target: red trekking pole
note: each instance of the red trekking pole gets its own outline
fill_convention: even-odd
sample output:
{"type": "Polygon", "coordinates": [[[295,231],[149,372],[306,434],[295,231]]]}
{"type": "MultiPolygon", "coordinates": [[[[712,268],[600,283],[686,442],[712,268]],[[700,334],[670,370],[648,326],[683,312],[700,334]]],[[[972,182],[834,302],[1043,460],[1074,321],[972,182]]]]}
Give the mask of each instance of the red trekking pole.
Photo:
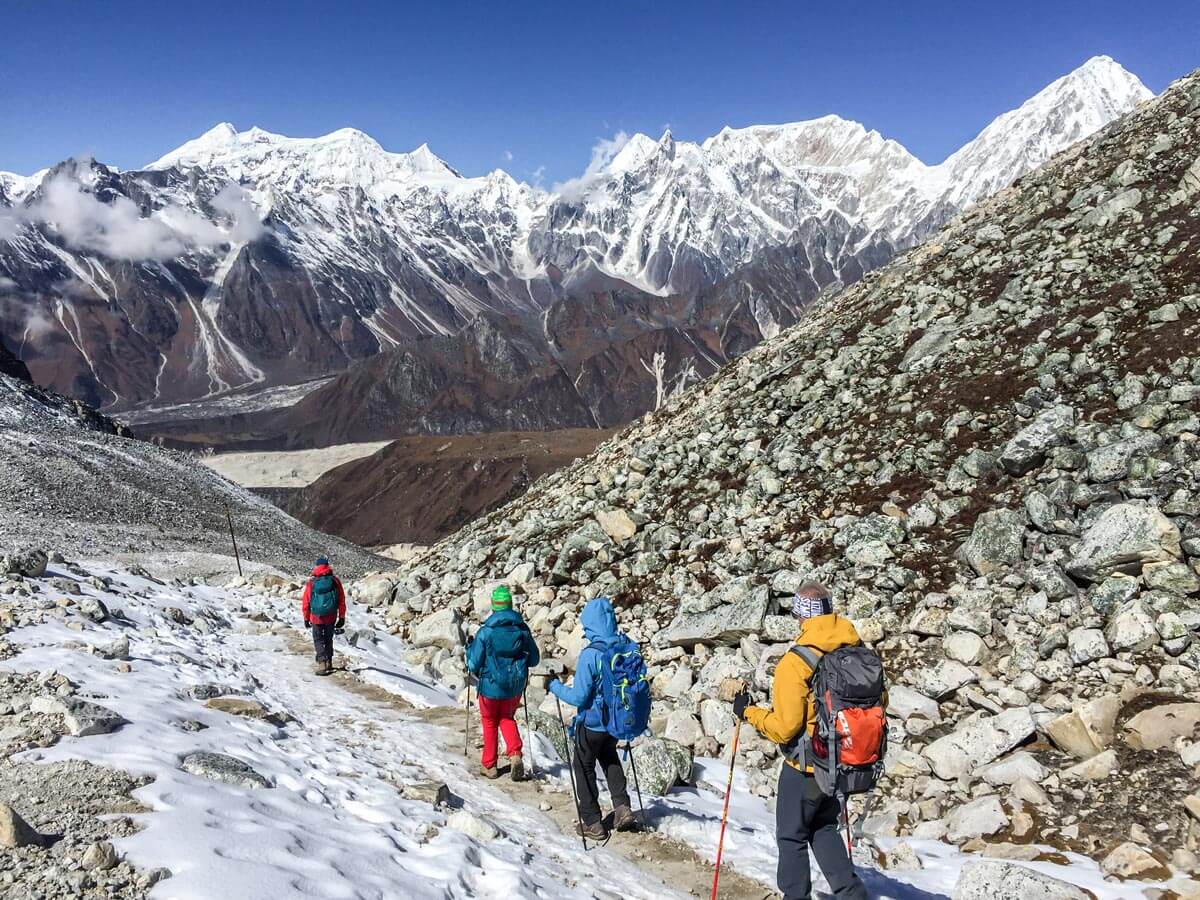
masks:
{"type": "Polygon", "coordinates": [[[729,773],[723,809],[718,847],[716,857],[712,890],[710,900],[716,900],[718,895],[719,877],[721,868],[723,851],[723,844],[726,830],[735,763],[742,721],[738,719],[735,726],[735,730],[733,738],[729,773]]]}

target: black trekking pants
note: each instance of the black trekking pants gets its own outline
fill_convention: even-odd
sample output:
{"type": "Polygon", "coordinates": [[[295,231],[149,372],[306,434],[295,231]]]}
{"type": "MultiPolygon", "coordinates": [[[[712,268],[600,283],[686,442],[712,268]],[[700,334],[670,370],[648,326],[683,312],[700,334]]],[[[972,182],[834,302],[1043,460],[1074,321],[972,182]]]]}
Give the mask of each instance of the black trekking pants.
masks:
{"type": "Polygon", "coordinates": [[[312,628],[316,662],[320,663],[327,661],[332,663],[334,653],[333,648],[335,623],[321,624],[313,623],[312,628]]]}
{"type": "Polygon", "coordinates": [[[840,808],[837,800],[822,793],[815,780],[811,775],[785,764],[781,772],[777,799],[778,885],[786,900],[811,900],[812,888],[809,859],[810,845],[834,896],[840,900],[867,900],[867,889],[855,872],[839,829],[840,808]]]}
{"type": "Polygon", "coordinates": [[[575,728],[574,768],[579,794],[580,815],[585,825],[597,822],[602,819],[596,770],[597,763],[603,768],[614,808],[630,805],[625,774],[619,758],[616,738],[604,732],[589,730],[580,724],[575,728]]]}

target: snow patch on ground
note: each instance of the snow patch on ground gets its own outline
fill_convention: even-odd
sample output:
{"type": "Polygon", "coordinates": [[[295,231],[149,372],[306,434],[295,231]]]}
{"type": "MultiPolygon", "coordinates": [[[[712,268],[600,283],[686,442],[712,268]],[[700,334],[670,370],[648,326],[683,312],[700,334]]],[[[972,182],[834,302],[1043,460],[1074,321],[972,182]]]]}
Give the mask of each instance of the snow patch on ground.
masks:
{"type": "Polygon", "coordinates": [[[232,452],[203,457],[201,461],[227,479],[247,488],[301,488],[307,486],[332,469],[344,464],[370,455],[388,445],[390,441],[343,444],[315,449],[291,451],[232,452]]]}

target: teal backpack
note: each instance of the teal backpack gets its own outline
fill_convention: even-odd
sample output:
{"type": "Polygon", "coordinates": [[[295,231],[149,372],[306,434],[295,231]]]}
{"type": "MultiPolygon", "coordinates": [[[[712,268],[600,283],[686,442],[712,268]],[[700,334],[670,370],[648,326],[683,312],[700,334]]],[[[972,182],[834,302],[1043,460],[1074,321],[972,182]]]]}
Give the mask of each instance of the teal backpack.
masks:
{"type": "Polygon", "coordinates": [[[313,578],[309,606],[309,615],[324,617],[335,613],[338,608],[338,593],[335,578],[331,575],[324,575],[313,578]]]}

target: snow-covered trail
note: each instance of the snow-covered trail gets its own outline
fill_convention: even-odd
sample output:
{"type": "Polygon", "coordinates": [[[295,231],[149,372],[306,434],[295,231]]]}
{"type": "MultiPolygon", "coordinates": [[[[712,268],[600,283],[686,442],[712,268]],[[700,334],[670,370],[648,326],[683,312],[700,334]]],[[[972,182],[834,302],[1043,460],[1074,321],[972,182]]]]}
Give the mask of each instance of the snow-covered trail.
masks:
{"type": "MultiPolygon", "coordinates": [[[[257,900],[268,897],[374,900],[386,898],[562,898],[566,900],[673,898],[698,889],[643,843],[582,851],[562,813],[570,803],[569,782],[548,741],[534,736],[543,780],[537,787],[492,783],[476,776],[455,731],[462,712],[444,689],[401,664],[404,644],[380,631],[355,647],[337,642],[350,670],[327,680],[315,677],[292,599],[251,588],[163,585],[101,563],[71,571],[61,566],[40,581],[32,602],[48,612],[47,621],[6,635],[22,651],[5,665],[23,671],[56,669],[79,687],[79,695],[120,713],[129,722],[115,733],[63,740],[54,747],[23,754],[29,761],[80,758],[155,779],[134,794],[151,812],[138,816],[144,830],[118,842],[119,850],[140,868],[167,867],[173,876],[155,886],[152,896],[164,900],[257,900]],[[199,751],[220,754],[249,766],[271,785],[258,789],[222,783],[181,770],[183,758],[199,751]],[[66,608],[100,599],[114,614],[100,624],[65,609],[54,577],[71,580],[81,593],[66,608]],[[205,705],[214,695],[250,698],[278,717],[276,722],[236,716],[205,705]],[[418,798],[412,787],[429,782],[446,784],[452,795],[447,809],[418,798]],[[129,665],[107,658],[103,650],[122,636],[130,639],[129,665]],[[540,800],[550,801],[550,816],[533,807],[540,800]]],[[[715,849],[726,763],[699,759],[697,786],[646,799],[651,826],[710,860],[715,849]]],[[[735,786],[725,864],[743,876],[742,897],[774,881],[773,817],[763,801],[749,794],[739,776],[735,786]]],[[[941,842],[909,840],[922,868],[884,872],[865,864],[862,872],[873,897],[897,900],[948,898],[969,855],[941,842]]],[[[1069,867],[1034,861],[1025,865],[1083,886],[1104,900],[1126,896],[1137,884],[1104,882],[1094,861],[1071,856],[1069,867]]],[[[677,864],[702,869],[702,863],[682,848],[677,864]]],[[[354,621],[369,625],[372,613],[355,605],[354,621]]]]}
{"type": "Polygon", "coordinates": [[[118,712],[130,722],[114,734],[65,739],[51,749],[25,754],[25,759],[50,760],[77,757],[156,778],[136,796],[154,811],[140,817],[146,829],[118,846],[136,865],[169,868],[174,876],[155,887],[153,897],[235,900],[270,897],[358,898],[592,898],[596,896],[663,898],[683,896],[615,854],[600,850],[587,854],[539,811],[514,804],[503,792],[472,777],[463,759],[442,748],[438,729],[311,674],[309,661],[287,651],[283,637],[234,613],[241,604],[260,605],[253,599],[206,587],[170,588],[92,565],[90,571],[113,578],[111,590],[82,589],[125,613],[127,625],[114,618],[100,625],[61,621],[25,629],[11,635],[23,651],[7,664],[22,671],[56,669],[81,687],[82,695],[118,712]],[[221,753],[243,761],[273,784],[264,790],[230,786],[184,772],[178,767],[184,755],[198,751],[221,753]],[[402,786],[430,780],[446,782],[454,796],[451,804],[496,827],[501,835],[484,841],[450,824],[456,817],[423,801],[405,799],[402,786]],[[210,709],[194,696],[214,693],[252,697],[268,709],[294,718],[283,727],[210,709]],[[132,671],[123,674],[114,662],[88,652],[88,644],[102,648],[124,634],[130,638],[132,671]]]}

